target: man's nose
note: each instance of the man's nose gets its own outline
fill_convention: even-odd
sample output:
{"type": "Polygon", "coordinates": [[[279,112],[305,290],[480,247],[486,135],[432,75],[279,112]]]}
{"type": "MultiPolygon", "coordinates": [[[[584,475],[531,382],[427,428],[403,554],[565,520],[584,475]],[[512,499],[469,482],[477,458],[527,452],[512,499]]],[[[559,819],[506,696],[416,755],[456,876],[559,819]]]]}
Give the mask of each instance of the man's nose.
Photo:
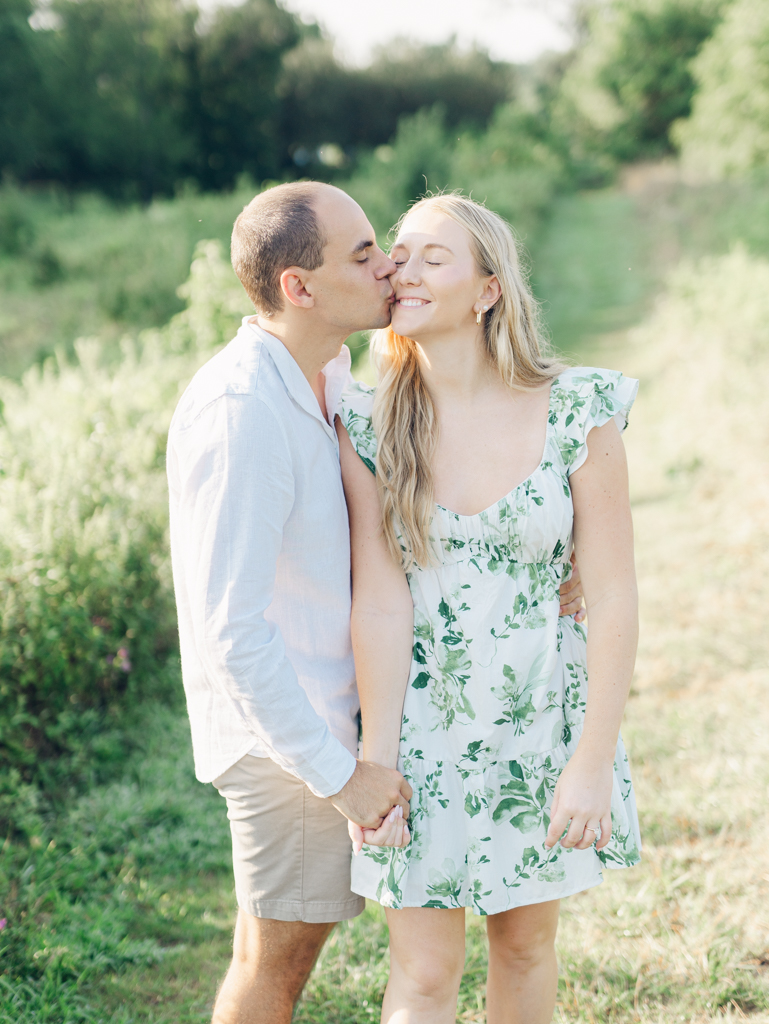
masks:
{"type": "Polygon", "coordinates": [[[376,278],[380,279],[391,276],[396,271],[396,263],[382,251],[382,257],[381,264],[377,269],[376,278]]]}

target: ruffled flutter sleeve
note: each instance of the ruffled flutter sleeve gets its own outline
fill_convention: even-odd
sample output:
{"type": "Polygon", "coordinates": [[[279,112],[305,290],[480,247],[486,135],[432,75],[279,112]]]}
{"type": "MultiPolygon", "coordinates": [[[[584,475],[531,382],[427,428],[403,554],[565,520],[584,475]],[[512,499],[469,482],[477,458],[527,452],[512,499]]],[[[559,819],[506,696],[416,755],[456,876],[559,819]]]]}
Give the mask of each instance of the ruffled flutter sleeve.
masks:
{"type": "Polygon", "coordinates": [[[372,411],[376,389],[360,382],[352,382],[343,389],[336,412],[343,424],[357,453],[372,473],[376,474],[376,464],[377,444],[372,422],[372,411]]]}
{"type": "Polygon", "coordinates": [[[587,439],[591,430],[606,423],[613,418],[621,432],[627,427],[629,412],[635,400],[639,385],[637,380],[626,377],[619,371],[585,367],[578,367],[561,374],[553,386],[557,391],[551,402],[552,412],[551,421],[556,432],[563,461],[569,476],[583,465],[588,455],[587,439]]]}

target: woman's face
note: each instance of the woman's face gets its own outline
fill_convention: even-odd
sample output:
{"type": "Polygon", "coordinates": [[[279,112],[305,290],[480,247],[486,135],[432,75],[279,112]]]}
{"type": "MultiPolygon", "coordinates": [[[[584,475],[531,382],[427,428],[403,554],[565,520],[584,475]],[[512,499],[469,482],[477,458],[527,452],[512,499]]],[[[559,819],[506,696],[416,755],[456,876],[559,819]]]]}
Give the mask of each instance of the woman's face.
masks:
{"type": "Polygon", "coordinates": [[[397,268],[391,279],[395,292],[391,326],[396,333],[417,340],[465,329],[473,331],[477,328],[475,307],[491,306],[493,299],[487,296],[487,289],[496,278],[482,278],[470,247],[470,235],[460,224],[440,211],[426,207],[409,214],[404,221],[391,253],[397,268]]]}

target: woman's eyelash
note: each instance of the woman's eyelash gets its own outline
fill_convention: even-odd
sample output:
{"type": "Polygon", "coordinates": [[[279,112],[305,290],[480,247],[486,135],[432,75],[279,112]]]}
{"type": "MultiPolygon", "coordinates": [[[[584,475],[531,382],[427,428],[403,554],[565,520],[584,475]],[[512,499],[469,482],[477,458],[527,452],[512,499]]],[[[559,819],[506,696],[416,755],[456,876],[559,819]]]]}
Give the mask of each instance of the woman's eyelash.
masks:
{"type": "MultiPolygon", "coordinates": [[[[424,261],[429,265],[433,265],[435,266],[442,265],[440,262],[428,261],[424,261]]],[[[394,260],[395,266],[400,266],[404,265],[407,261],[400,261],[394,260]]]]}

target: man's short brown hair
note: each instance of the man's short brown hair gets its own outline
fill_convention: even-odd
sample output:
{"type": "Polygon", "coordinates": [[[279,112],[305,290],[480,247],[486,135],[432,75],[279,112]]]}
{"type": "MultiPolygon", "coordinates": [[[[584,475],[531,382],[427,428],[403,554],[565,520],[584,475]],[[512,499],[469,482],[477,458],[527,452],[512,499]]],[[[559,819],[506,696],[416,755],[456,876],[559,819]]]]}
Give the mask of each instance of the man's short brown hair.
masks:
{"type": "Polygon", "coordinates": [[[269,317],[284,308],[279,277],[287,267],[296,266],[313,271],[322,265],[326,240],[322,233],[314,207],[314,201],[324,186],[317,182],[284,183],[260,193],[245,207],[235,221],[231,242],[231,258],[233,267],[258,313],[269,317]]]}

